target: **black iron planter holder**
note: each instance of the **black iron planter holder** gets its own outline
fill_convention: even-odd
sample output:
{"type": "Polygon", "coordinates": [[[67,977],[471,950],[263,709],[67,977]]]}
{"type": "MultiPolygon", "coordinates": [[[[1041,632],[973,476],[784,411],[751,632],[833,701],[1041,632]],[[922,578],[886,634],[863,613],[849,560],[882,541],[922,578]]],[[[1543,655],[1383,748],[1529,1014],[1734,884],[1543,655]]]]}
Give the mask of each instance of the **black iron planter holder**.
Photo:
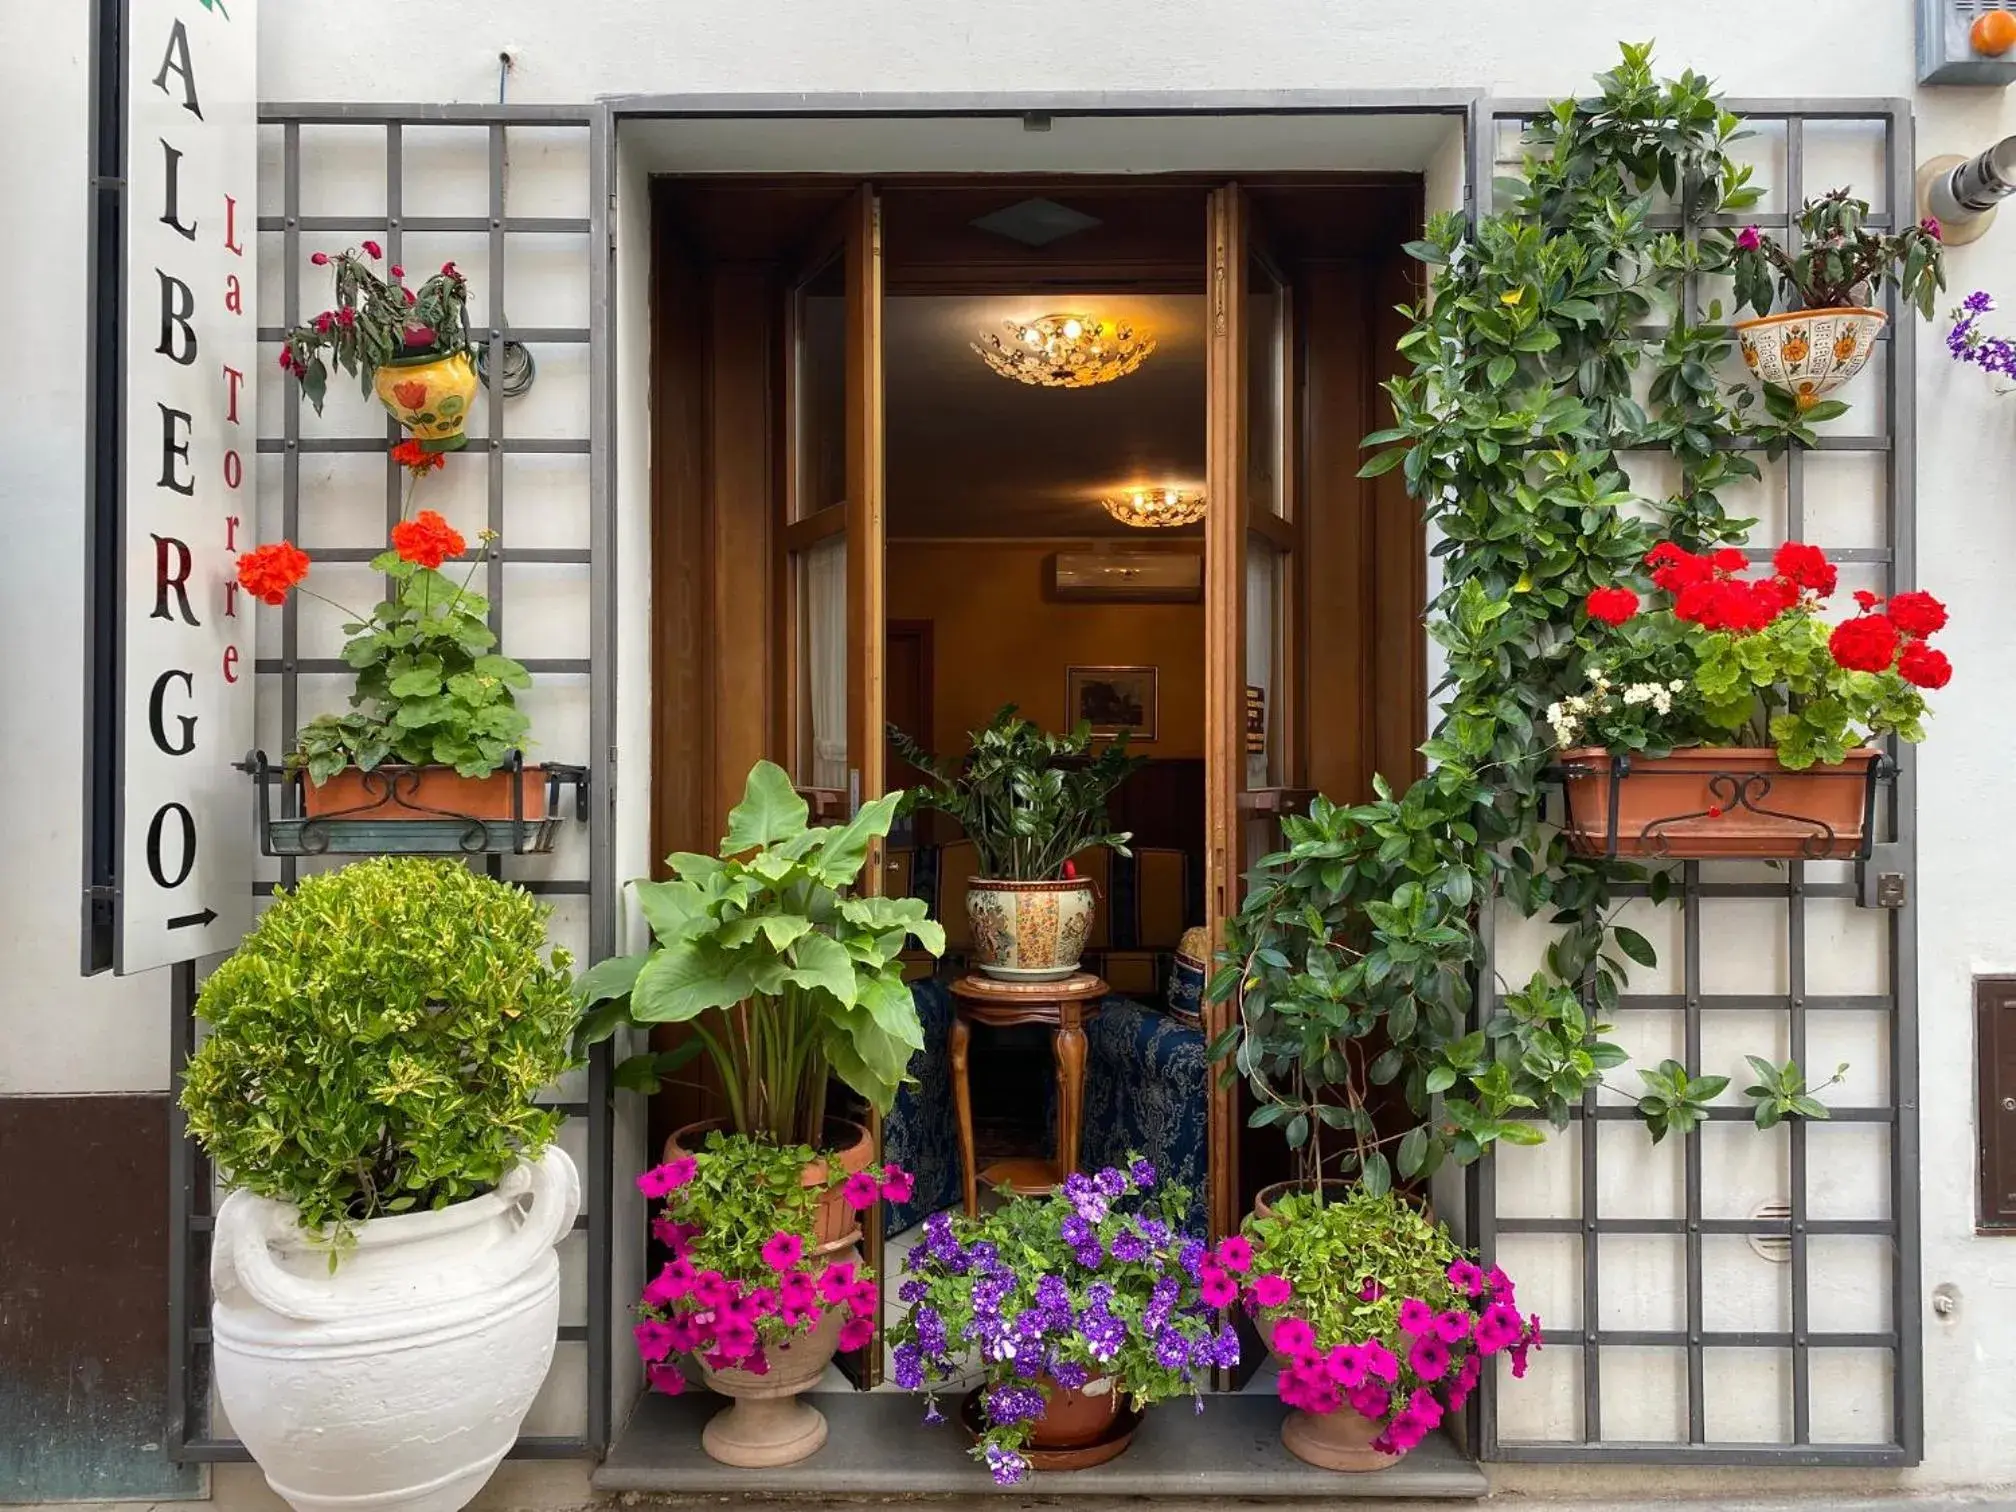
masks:
{"type": "Polygon", "coordinates": [[[582,823],[589,819],[589,775],[586,766],[542,762],[545,801],[543,817],[526,816],[525,763],[521,752],[513,752],[503,771],[510,774],[511,814],[488,818],[422,804],[417,797],[423,775],[448,768],[386,764],[360,775],[369,801],[350,808],[309,817],[305,813],[303,786],[306,774],[271,764],[263,751],[253,751],[240,766],[254,777],[257,794],[257,822],[262,854],[271,857],[404,854],[470,855],[550,853],[563,813],[560,796],[563,785],[573,788],[573,816],[582,823]],[[282,814],[274,817],[272,793],[280,789],[282,814]]]}
{"type": "MultiPolygon", "coordinates": [[[[1776,770],[1710,769],[1690,774],[1705,780],[1713,807],[1661,816],[1644,823],[1634,838],[1642,850],[1635,859],[1672,860],[1782,859],[1867,861],[1874,845],[1877,787],[1895,781],[1898,769],[1888,756],[1879,755],[1860,770],[1815,767],[1797,773],[1801,778],[1864,783],[1860,845],[1850,853],[1835,850],[1836,829],[1821,819],[1768,806],[1776,770]],[[1698,820],[1713,820],[1740,809],[1805,829],[1794,847],[1781,857],[1732,857],[1715,851],[1691,852],[1684,836],[1673,836],[1674,827],[1698,820]]],[[[1618,826],[1623,784],[1631,775],[1632,757],[1628,753],[1612,756],[1608,769],[1608,823],[1605,832],[1582,831],[1602,841],[1601,855],[1616,859],[1628,830],[1621,834],[1618,826]]],[[[1590,763],[1570,761],[1545,768],[1542,778],[1560,785],[1565,829],[1575,827],[1570,779],[1602,778],[1604,769],[1590,763]]]]}

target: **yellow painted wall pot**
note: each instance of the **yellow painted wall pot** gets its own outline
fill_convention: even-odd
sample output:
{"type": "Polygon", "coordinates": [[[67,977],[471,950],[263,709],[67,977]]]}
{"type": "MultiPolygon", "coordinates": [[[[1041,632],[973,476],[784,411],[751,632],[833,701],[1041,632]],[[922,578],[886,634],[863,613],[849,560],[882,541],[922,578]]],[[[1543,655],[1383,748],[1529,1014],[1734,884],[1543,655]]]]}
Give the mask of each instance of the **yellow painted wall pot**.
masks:
{"type": "Polygon", "coordinates": [[[474,362],[467,349],[452,353],[392,359],[380,365],[374,376],[374,392],[395,419],[429,452],[457,450],[466,444],[465,425],[479,382],[474,362]]]}

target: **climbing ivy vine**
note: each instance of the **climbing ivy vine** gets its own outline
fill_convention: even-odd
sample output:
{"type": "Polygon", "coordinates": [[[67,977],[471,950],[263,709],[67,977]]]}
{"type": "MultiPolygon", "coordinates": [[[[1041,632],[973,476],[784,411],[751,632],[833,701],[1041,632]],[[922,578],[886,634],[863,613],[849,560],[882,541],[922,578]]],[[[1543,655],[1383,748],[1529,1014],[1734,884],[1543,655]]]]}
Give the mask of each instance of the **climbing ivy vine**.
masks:
{"type": "MultiPolygon", "coordinates": [[[[1212,1050],[1255,1090],[1254,1124],[1280,1127],[1308,1176],[1355,1172],[1372,1189],[1476,1159],[1498,1142],[1537,1143],[1624,1054],[1602,1036],[1631,968],[1656,964],[1651,943],[1617,921],[1622,883],[1644,882],[1657,902],[1670,893],[1666,872],[1573,857],[1542,820],[1542,773],[1552,754],[1545,708],[1587,681],[1578,607],[1594,586],[1644,581],[1643,556],[1661,538],[1695,549],[1741,540],[1751,521],[1730,516],[1722,492],[1759,471],[1746,440],[1773,450],[1804,440],[1796,415],[1731,407],[1718,374],[1734,347],[1716,304],[1697,311],[1689,293],[1727,260],[1726,240],[1687,232],[1755,204],[1761,192],[1729,151],[1741,128],[1697,73],[1657,80],[1648,46],[1627,46],[1590,99],[1558,102],[1527,128],[1522,175],[1495,183],[1496,208],[1475,221],[1441,214],[1407,250],[1435,271],[1400,348],[1412,371],[1387,382],[1394,424],[1368,437],[1367,477],[1398,469],[1429,522],[1443,574],[1427,623],[1448,657],[1427,775],[1400,794],[1379,781],[1374,802],[1345,806],[1322,799],[1283,825],[1286,847],[1257,868],[1209,991],[1239,1010],[1212,1050]],[[1489,1021],[1473,1028],[1473,982],[1484,961],[1477,923],[1497,896],[1557,927],[1541,969],[1523,984],[1505,984],[1489,1021]],[[1673,491],[1661,499],[1634,492],[1622,454],[1650,449],[1671,454],[1673,491]],[[1413,1123],[1381,1135],[1373,1107],[1400,1097],[1413,1123]]],[[[1687,1130],[1702,1093],[1649,1080],[1641,1109],[1656,1133],[1687,1130]]]]}

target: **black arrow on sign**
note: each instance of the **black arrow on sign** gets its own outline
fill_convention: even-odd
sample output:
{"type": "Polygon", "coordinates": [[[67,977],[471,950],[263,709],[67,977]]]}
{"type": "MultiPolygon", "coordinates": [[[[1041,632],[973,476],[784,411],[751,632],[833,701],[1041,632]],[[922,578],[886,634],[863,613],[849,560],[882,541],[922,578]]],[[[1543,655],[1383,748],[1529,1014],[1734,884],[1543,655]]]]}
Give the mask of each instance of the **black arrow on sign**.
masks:
{"type": "Polygon", "coordinates": [[[172,917],[167,920],[167,928],[172,929],[194,926],[205,926],[219,917],[215,911],[206,907],[199,912],[172,917]]]}

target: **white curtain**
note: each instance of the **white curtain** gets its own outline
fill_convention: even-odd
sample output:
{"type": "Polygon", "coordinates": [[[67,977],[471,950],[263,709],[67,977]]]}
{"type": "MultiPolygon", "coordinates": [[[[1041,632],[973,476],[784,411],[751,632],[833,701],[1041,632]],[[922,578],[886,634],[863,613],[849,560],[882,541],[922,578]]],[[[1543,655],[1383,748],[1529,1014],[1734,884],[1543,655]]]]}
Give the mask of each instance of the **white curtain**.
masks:
{"type": "Polygon", "coordinates": [[[805,660],[808,671],[813,748],[812,787],[843,790],[847,784],[847,553],[844,535],[823,541],[804,554],[805,660]]]}
{"type": "MultiPolygon", "coordinates": [[[[1245,619],[1245,684],[1263,691],[1268,735],[1268,750],[1246,755],[1246,785],[1250,788],[1264,788],[1273,785],[1269,778],[1274,765],[1273,734],[1278,725],[1273,686],[1273,667],[1276,639],[1277,560],[1274,552],[1255,540],[1248,543],[1245,619]]],[[[1239,716],[1244,727],[1244,709],[1239,716]]]]}

